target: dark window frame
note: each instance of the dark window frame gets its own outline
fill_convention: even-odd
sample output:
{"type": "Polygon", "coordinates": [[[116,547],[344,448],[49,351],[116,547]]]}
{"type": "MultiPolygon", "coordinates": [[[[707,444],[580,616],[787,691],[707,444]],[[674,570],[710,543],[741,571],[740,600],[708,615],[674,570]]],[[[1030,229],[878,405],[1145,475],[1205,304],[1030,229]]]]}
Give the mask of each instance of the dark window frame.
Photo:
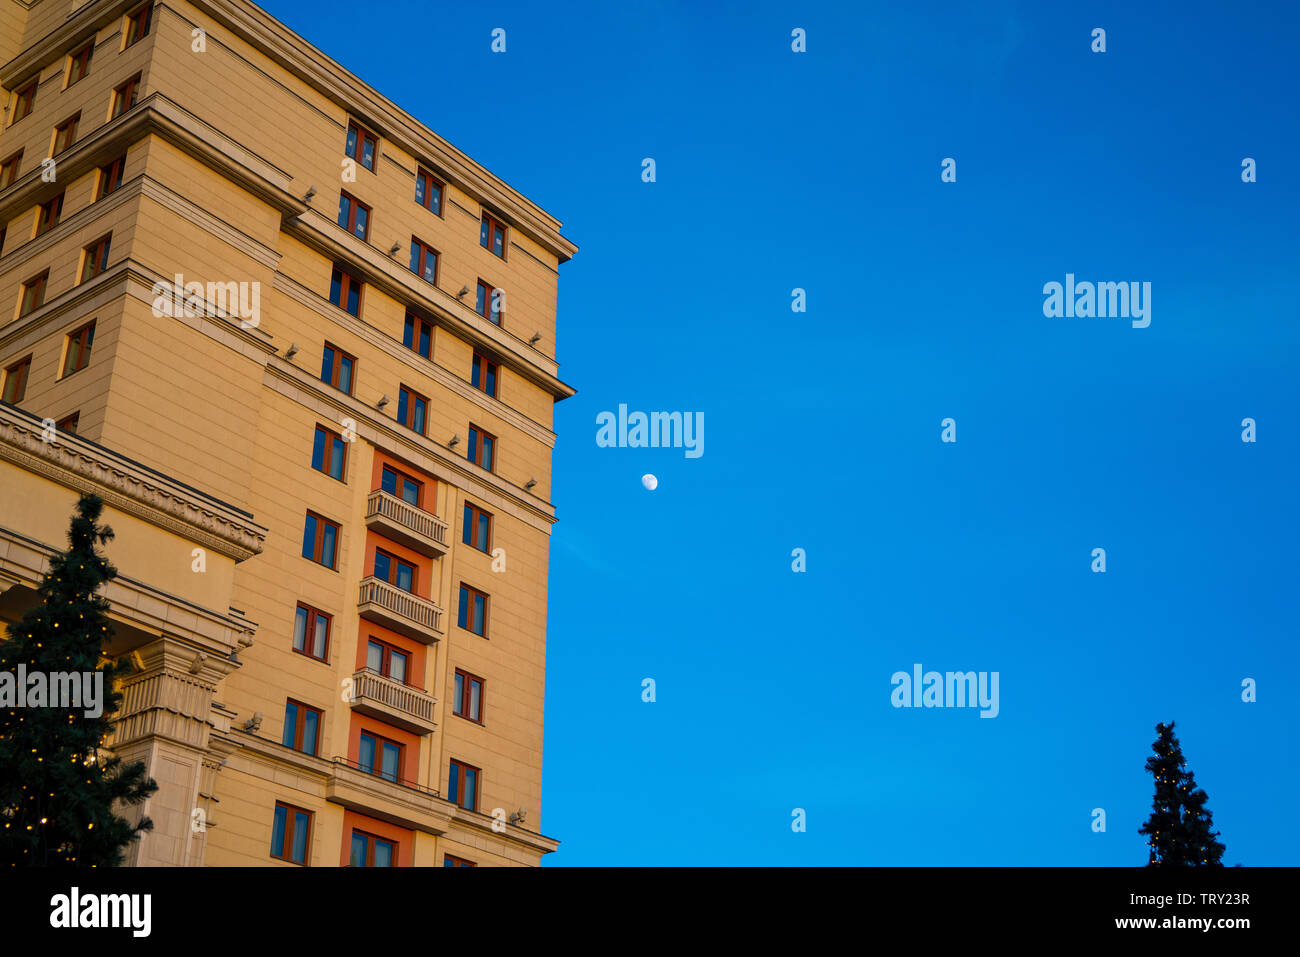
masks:
{"type": "Polygon", "coordinates": [[[403,344],[406,348],[427,359],[431,358],[433,345],[434,332],[435,324],[408,309],[404,321],[403,344]],[[427,352],[420,348],[421,344],[427,345],[427,352]]]}
{"type": "Polygon", "coordinates": [[[428,397],[401,383],[399,389],[397,421],[404,426],[423,436],[427,436],[429,405],[428,397]],[[416,428],[415,424],[416,418],[415,409],[418,402],[423,404],[423,420],[421,428],[416,428]]]}
{"type": "Polygon", "coordinates": [[[414,657],[411,652],[371,635],[367,635],[367,662],[365,670],[375,673],[394,681],[400,681],[404,686],[424,690],[412,682],[412,664],[414,657]],[[381,661],[379,670],[369,667],[369,648],[371,644],[381,646],[381,661]],[[401,679],[395,678],[391,672],[392,656],[399,655],[405,660],[404,675],[401,679]]]}
{"type": "Polygon", "coordinates": [[[93,56],[94,44],[93,39],[68,55],[67,79],[65,89],[70,87],[88,75],[90,62],[93,56]],[[73,72],[78,66],[80,71],[74,79],[73,72]]]}
{"type": "Polygon", "coordinates": [[[494,398],[499,398],[500,383],[501,379],[499,363],[488,358],[480,352],[474,351],[472,361],[472,368],[470,380],[472,386],[484,394],[494,398]],[[491,379],[491,389],[488,388],[489,375],[491,379]]]}
{"type": "Polygon", "coordinates": [[[374,165],[379,157],[378,137],[355,120],[349,120],[347,132],[345,134],[345,155],[355,160],[358,165],[374,173],[374,165]],[[365,151],[364,147],[367,139],[370,143],[372,148],[371,155],[371,164],[367,165],[364,159],[365,151]],[[348,152],[348,140],[354,132],[356,134],[353,147],[355,153],[348,152]]]}
{"type": "Polygon", "coordinates": [[[36,228],[36,237],[42,235],[57,226],[60,222],[65,193],[62,192],[43,203],[39,205],[36,228]]]}
{"type": "Polygon", "coordinates": [[[76,435],[79,424],[79,410],[56,422],[55,428],[57,432],[76,435]]]}
{"type": "Polygon", "coordinates": [[[424,208],[437,216],[442,217],[445,206],[446,192],[446,183],[421,166],[417,170],[415,201],[424,208]],[[437,196],[437,210],[430,205],[431,195],[431,186],[436,186],[437,196]],[[422,184],[424,188],[424,199],[419,198],[422,184]]]}
{"type": "MultiPolygon", "coordinates": [[[[331,570],[337,570],[341,539],[341,524],[328,519],[310,509],[306,511],[306,517],[316,519],[315,532],[311,555],[302,554],[302,557],[331,570]],[[324,552],[325,529],[327,525],[333,527],[335,533],[333,553],[331,557],[332,563],[327,565],[323,560],[324,552]]],[[[304,524],[304,545],[306,536],[306,518],[304,524]]]]}
{"type": "Polygon", "coordinates": [[[55,132],[51,156],[58,156],[77,143],[76,135],[82,113],[79,111],[55,126],[55,132]],[[66,133],[66,140],[61,147],[60,142],[64,137],[66,133]]]}
{"type": "Polygon", "coordinates": [[[44,305],[50,271],[47,269],[22,283],[20,290],[20,297],[19,318],[25,316],[39,309],[44,305]]]}
{"type": "Polygon", "coordinates": [[[107,267],[107,263],[111,248],[111,233],[100,238],[83,249],[83,263],[79,283],[83,283],[101,274],[107,267]]]}
{"type": "Polygon", "coordinates": [[[339,226],[364,242],[369,242],[369,233],[372,220],[373,208],[361,201],[354,195],[345,190],[341,190],[339,215],[336,221],[339,226]],[[365,210],[364,234],[358,235],[356,228],[360,210],[365,210]],[[345,202],[347,206],[347,221],[343,223],[345,202]]]}
{"type": "Polygon", "coordinates": [[[484,209],[481,214],[480,246],[504,261],[506,257],[505,252],[508,246],[508,230],[506,224],[484,209]],[[495,241],[495,234],[498,229],[501,235],[501,252],[497,253],[494,249],[495,241]]]}
{"type": "Polygon", "coordinates": [[[394,783],[401,783],[405,781],[402,774],[406,757],[406,745],[399,741],[385,737],[381,734],[367,729],[362,729],[358,737],[357,768],[364,773],[368,773],[394,783]],[[395,746],[398,751],[397,757],[396,778],[390,778],[383,773],[383,756],[385,744],[395,746]],[[362,766],[361,753],[361,745],[364,738],[369,738],[375,743],[374,754],[375,760],[373,769],[368,770],[362,766]]]}
{"type": "Polygon", "coordinates": [[[348,452],[348,443],[344,440],[342,435],[324,426],[318,424],[315,428],[313,440],[312,468],[339,482],[346,484],[348,452]],[[341,445],[341,462],[339,466],[339,475],[334,475],[331,468],[334,461],[334,452],[341,445]],[[318,469],[315,464],[316,452],[316,443],[322,439],[323,443],[321,451],[321,465],[318,469]]]}
{"type": "Polygon", "coordinates": [[[286,698],[286,707],[285,730],[288,731],[288,713],[290,709],[297,709],[294,721],[294,741],[287,745],[281,738],[281,744],[301,753],[319,757],[324,719],[324,711],[293,698],[286,698]],[[316,717],[316,726],[314,746],[314,750],[310,751],[305,750],[302,746],[305,725],[304,712],[312,712],[316,717]]]}
{"type": "Polygon", "coordinates": [[[13,184],[18,178],[24,151],[21,149],[0,162],[0,189],[4,189],[13,184]]]}
{"type": "Polygon", "coordinates": [[[2,397],[4,402],[15,405],[23,401],[34,354],[29,354],[25,357],[11,364],[5,370],[2,397]],[[13,384],[17,375],[17,385],[13,384]]]}
{"type": "Polygon", "coordinates": [[[296,603],[294,617],[294,635],[291,641],[291,650],[308,658],[328,664],[329,653],[332,635],[332,615],[300,601],[296,603]],[[324,647],[319,657],[309,648],[314,648],[317,621],[325,620],[325,630],[324,647]],[[296,647],[296,630],[299,610],[306,612],[303,636],[303,648],[296,647]]]}
{"type": "Polygon", "coordinates": [[[381,464],[380,489],[422,510],[424,509],[425,495],[425,482],[387,463],[381,464]],[[416,486],[417,500],[414,504],[407,501],[398,484],[399,479],[412,484],[416,486]],[[383,488],[385,472],[394,475],[394,492],[383,488]]]}
{"type": "Polygon", "coordinates": [[[95,200],[102,199],[116,191],[122,185],[126,157],[125,153],[109,163],[99,167],[95,200]]]}
{"type": "Polygon", "coordinates": [[[481,803],[482,769],[457,759],[449,759],[449,791],[452,790],[452,780],[451,769],[456,768],[459,772],[456,776],[455,788],[456,792],[451,798],[458,806],[467,810],[477,811],[481,803]],[[466,771],[474,771],[474,799],[472,804],[465,803],[464,799],[466,771]]]}
{"type": "Polygon", "coordinates": [[[285,820],[281,835],[281,853],[277,854],[274,844],[274,812],[273,816],[272,843],[269,857],[302,866],[309,866],[314,825],[314,812],[277,800],[274,806],[276,810],[283,808],[285,812],[285,820]],[[306,816],[307,833],[304,843],[304,861],[296,861],[292,859],[293,838],[296,834],[297,820],[298,813],[306,816]],[[287,847],[290,853],[284,853],[287,847]]]}
{"type": "Polygon", "coordinates": [[[438,286],[439,273],[441,260],[440,253],[430,245],[413,236],[411,253],[413,262],[410,266],[412,272],[419,278],[435,286],[438,286]],[[430,255],[433,259],[433,278],[429,279],[426,275],[426,269],[430,255]]]}
{"type": "Polygon", "coordinates": [[[148,36],[151,28],[152,12],[153,4],[151,0],[127,15],[127,23],[124,31],[125,37],[124,50],[148,36]]]}
{"type": "Polygon", "coordinates": [[[357,362],[356,357],[346,352],[328,341],[323,346],[321,381],[348,395],[353,395],[355,391],[357,362]],[[342,375],[343,361],[350,360],[350,373],[348,381],[349,388],[345,390],[339,385],[342,375]],[[325,364],[330,361],[331,350],[333,354],[333,360],[330,364],[330,378],[325,377],[325,364]]]}
{"type": "Polygon", "coordinates": [[[504,328],[504,309],[499,307],[494,310],[493,301],[499,291],[504,298],[504,290],[495,286],[480,277],[477,281],[476,294],[475,312],[481,316],[499,327],[504,328]]]}
{"type": "Polygon", "coordinates": [[[399,564],[409,567],[411,571],[411,588],[407,594],[415,595],[419,580],[419,566],[414,563],[401,558],[386,549],[376,546],[372,567],[372,571],[375,578],[403,591],[397,583],[399,564]],[[391,578],[380,576],[378,568],[378,559],[381,554],[388,560],[391,578]]]}
{"type": "Polygon", "coordinates": [[[379,842],[388,845],[391,849],[391,859],[394,867],[398,866],[398,858],[400,847],[400,843],[387,838],[383,838],[370,832],[353,827],[349,836],[349,866],[351,866],[351,852],[355,837],[360,836],[365,840],[366,848],[366,862],[359,866],[374,867],[374,852],[379,842]]]}
{"type": "Polygon", "coordinates": [[[462,689],[458,700],[453,702],[453,715],[461,717],[466,720],[481,726],[485,726],[485,703],[486,699],[485,686],[485,679],[458,668],[454,670],[453,683],[453,698],[456,677],[462,678],[462,689]],[[477,683],[479,690],[479,715],[476,719],[470,712],[470,704],[472,697],[472,683],[477,683]]]}
{"type": "Polygon", "coordinates": [[[62,369],[59,379],[64,379],[84,369],[88,366],[92,349],[95,330],[97,320],[91,320],[67,334],[62,369]],[[75,358],[73,348],[74,342],[77,347],[75,358]]]}
{"type": "Polygon", "coordinates": [[[332,267],[331,282],[329,301],[349,314],[359,318],[365,286],[365,282],[351,272],[340,265],[336,264],[332,267]],[[354,288],[356,292],[356,302],[357,308],[355,312],[348,308],[346,302],[354,288]],[[336,282],[338,286],[338,297],[336,300],[334,290],[336,282]]]}
{"type": "Polygon", "coordinates": [[[497,436],[472,423],[469,426],[469,440],[467,444],[467,459],[477,465],[494,474],[498,451],[497,436]],[[485,455],[485,438],[490,441],[491,451],[485,455]],[[489,461],[485,466],[484,460],[489,461]]]}
{"type": "Polygon", "coordinates": [[[11,126],[30,116],[34,108],[34,100],[39,84],[39,75],[16,90],[14,107],[9,125],[11,126]]]}
{"type": "Polygon", "coordinates": [[[444,853],[444,867],[475,867],[478,865],[474,862],[451,854],[444,853]]]}
{"type": "Polygon", "coordinates": [[[491,540],[493,536],[494,519],[493,515],[466,499],[462,514],[462,543],[467,545],[486,554],[491,554],[491,540]],[[479,521],[483,518],[487,518],[487,542],[479,544],[477,540],[481,526],[479,521]]]}
{"type": "Polygon", "coordinates": [[[484,638],[488,638],[491,599],[488,594],[462,581],[459,586],[457,622],[458,627],[484,638]],[[473,627],[473,616],[474,600],[477,596],[483,598],[482,631],[476,631],[473,627]],[[464,624],[460,623],[463,616],[464,624]]]}
{"type": "Polygon", "coordinates": [[[138,73],[114,89],[110,120],[116,118],[137,104],[140,83],[142,74],[138,73]]]}

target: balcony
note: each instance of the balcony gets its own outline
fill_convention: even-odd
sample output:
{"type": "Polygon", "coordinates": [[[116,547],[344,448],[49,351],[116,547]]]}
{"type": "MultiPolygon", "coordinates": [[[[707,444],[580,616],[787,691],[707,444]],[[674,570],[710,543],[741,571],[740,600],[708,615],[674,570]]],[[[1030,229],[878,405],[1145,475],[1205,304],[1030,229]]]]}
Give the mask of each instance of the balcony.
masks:
{"type": "Polygon", "coordinates": [[[406,828],[411,828],[435,835],[444,833],[454,806],[440,798],[436,791],[408,781],[392,781],[364,770],[355,761],[335,756],[326,785],[326,800],[363,814],[406,828]]]}
{"type": "Polygon", "coordinates": [[[435,558],[445,555],[448,549],[448,524],[429,512],[411,505],[402,499],[382,490],[375,490],[370,493],[367,504],[366,527],[423,555],[435,558]]]}
{"type": "Polygon", "coordinates": [[[369,577],[361,581],[358,611],[360,616],[424,644],[431,644],[443,637],[442,620],[443,611],[437,604],[405,591],[375,577],[369,577]]]}
{"type": "Polygon", "coordinates": [[[352,675],[352,695],[350,702],[353,710],[419,735],[432,733],[436,727],[433,716],[436,699],[423,691],[370,670],[362,669],[352,675]]]}

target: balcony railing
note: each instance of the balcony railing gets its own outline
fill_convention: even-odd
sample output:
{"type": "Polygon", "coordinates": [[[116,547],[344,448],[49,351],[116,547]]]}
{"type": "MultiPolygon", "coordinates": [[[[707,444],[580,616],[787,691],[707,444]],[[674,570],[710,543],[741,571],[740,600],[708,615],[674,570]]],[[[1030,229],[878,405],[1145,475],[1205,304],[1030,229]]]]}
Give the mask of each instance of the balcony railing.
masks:
{"type": "Polygon", "coordinates": [[[366,519],[367,526],[394,540],[399,542],[424,555],[437,558],[445,554],[448,549],[448,524],[433,514],[410,504],[404,500],[382,490],[374,490],[368,497],[366,519]]]}
{"type": "Polygon", "coordinates": [[[327,801],[401,827],[417,829],[433,835],[445,832],[450,815],[449,805],[435,790],[407,780],[392,781],[361,766],[357,761],[339,756],[333,759],[332,772],[327,779],[325,797],[327,801]]]}
{"type": "Polygon", "coordinates": [[[352,695],[350,703],[354,711],[374,717],[417,734],[429,734],[437,727],[433,717],[436,699],[425,692],[370,670],[362,669],[352,675],[352,695]]]}
{"type": "Polygon", "coordinates": [[[358,610],[360,616],[425,644],[431,644],[443,637],[442,622],[443,611],[437,604],[396,587],[377,578],[369,577],[361,581],[358,610]]]}

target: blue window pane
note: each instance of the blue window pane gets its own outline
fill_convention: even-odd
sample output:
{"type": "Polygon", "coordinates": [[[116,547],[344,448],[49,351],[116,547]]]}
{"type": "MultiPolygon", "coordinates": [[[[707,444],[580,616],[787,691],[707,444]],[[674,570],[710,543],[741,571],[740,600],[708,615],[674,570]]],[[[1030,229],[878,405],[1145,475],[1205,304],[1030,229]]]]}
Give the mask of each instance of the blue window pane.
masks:
{"type": "Polygon", "coordinates": [[[354,234],[359,238],[365,239],[367,235],[368,225],[368,211],[358,205],[356,212],[356,224],[354,230],[354,234]]]}
{"type": "Polygon", "coordinates": [[[470,810],[474,810],[476,806],[476,796],[477,772],[471,769],[465,769],[464,807],[470,810]]]}
{"type": "Polygon", "coordinates": [[[478,284],[476,296],[476,304],[475,308],[478,313],[482,315],[486,315],[485,309],[486,295],[486,289],[482,284],[478,284]]]}
{"type": "Polygon", "coordinates": [[[400,755],[400,747],[391,743],[384,743],[382,759],[383,759],[382,776],[388,780],[396,782],[398,778],[400,755]]]}
{"type": "Polygon", "coordinates": [[[310,559],[314,557],[314,549],[316,534],[316,520],[314,516],[308,515],[306,519],[303,542],[302,552],[302,556],[310,559]]]}
{"type": "MultiPolygon", "coordinates": [[[[334,362],[334,352],[332,348],[326,347],[324,351],[322,366],[321,377],[322,381],[328,382],[332,382],[332,373],[334,362]]],[[[336,270],[334,273],[334,277],[331,288],[331,300],[337,304],[338,300],[338,288],[340,273],[336,270]]]]}
{"type": "MultiPolygon", "coordinates": [[[[396,494],[396,475],[391,469],[384,467],[381,473],[381,489],[391,494],[396,494]]],[[[399,408],[401,404],[401,400],[399,396],[399,408]]]]}
{"type": "Polygon", "coordinates": [[[482,466],[490,472],[493,468],[493,439],[485,436],[482,440],[483,447],[482,456],[482,466]]]}
{"type": "Polygon", "coordinates": [[[462,628],[467,627],[468,599],[468,590],[462,585],[459,595],[458,626],[462,628]]]}
{"type": "Polygon", "coordinates": [[[469,461],[477,461],[478,434],[476,429],[471,428],[469,432],[468,451],[467,449],[469,461]]]}
{"type": "Polygon", "coordinates": [[[455,687],[453,703],[455,712],[459,712],[463,698],[463,689],[464,679],[461,674],[455,674],[455,687]]]}
{"type": "Polygon", "coordinates": [[[496,396],[496,371],[494,366],[489,365],[487,369],[487,380],[485,392],[492,396],[496,396]]]}
{"type": "Polygon", "coordinates": [[[407,410],[409,398],[406,389],[400,389],[398,402],[397,417],[398,421],[404,424],[407,420],[407,410]]]}
{"type": "Polygon", "coordinates": [[[390,842],[375,839],[373,867],[392,867],[392,862],[394,845],[390,842]]]}
{"type": "Polygon", "coordinates": [[[471,630],[480,635],[484,634],[485,628],[485,598],[481,595],[475,595],[473,599],[473,622],[471,630]]]}
{"type": "Polygon", "coordinates": [[[410,249],[410,260],[409,267],[412,272],[419,273],[420,251],[420,246],[418,242],[413,239],[410,249]]]}
{"type": "Polygon", "coordinates": [[[417,483],[407,480],[403,480],[402,497],[406,502],[414,506],[418,506],[419,500],[419,487],[417,483]]]}
{"type": "Polygon", "coordinates": [[[462,528],[463,528],[462,541],[465,544],[471,544],[472,532],[473,513],[469,504],[465,504],[463,513],[462,528]]]}
{"type": "Polygon", "coordinates": [[[293,843],[292,860],[297,863],[306,863],[306,847],[309,830],[309,816],[303,812],[295,812],[295,825],[293,843]]]}
{"type": "Polygon", "coordinates": [[[374,158],[374,141],[367,137],[364,141],[363,145],[362,164],[368,169],[373,170],[374,158]]]}
{"type": "Polygon", "coordinates": [[[351,201],[345,194],[340,197],[338,217],[337,221],[339,226],[344,228],[348,228],[351,214],[351,201]]]}
{"type": "Polygon", "coordinates": [[[351,840],[350,859],[350,866],[355,867],[363,867],[367,866],[366,862],[367,852],[367,840],[365,836],[360,834],[354,833],[351,840]]]}
{"type": "Polygon", "coordinates": [[[356,127],[349,127],[346,137],[345,150],[346,155],[356,157],[357,133],[356,127]]]}
{"type": "Polygon", "coordinates": [[[286,705],[286,711],[282,741],[283,746],[293,747],[296,739],[296,730],[297,706],[291,703],[286,705]]]}
{"type": "Polygon", "coordinates": [[[323,429],[318,428],[315,433],[311,464],[313,469],[319,470],[323,470],[324,456],[326,435],[323,429]]]}
{"type": "Polygon", "coordinates": [[[318,716],[314,711],[304,710],[303,717],[304,722],[303,729],[303,742],[302,749],[305,753],[314,755],[317,751],[316,745],[318,716]]]}
{"type": "Polygon", "coordinates": [[[278,856],[283,856],[284,833],[286,820],[286,808],[276,805],[274,813],[273,832],[271,842],[271,854],[278,856]]]}
{"type": "Polygon", "coordinates": [[[449,780],[448,793],[452,800],[459,802],[459,766],[452,762],[449,767],[449,780]]]}
{"type": "Polygon", "coordinates": [[[425,175],[421,174],[417,176],[415,196],[416,202],[425,206],[425,186],[427,181],[425,175]]]}
{"type": "Polygon", "coordinates": [[[336,479],[342,480],[345,459],[344,452],[344,441],[340,438],[336,437],[332,439],[332,455],[329,474],[336,479]]]}
{"type": "Polygon", "coordinates": [[[336,536],[336,531],[334,526],[327,524],[323,528],[322,563],[328,567],[333,568],[335,563],[334,558],[335,554],[336,536]]]}
{"type": "Polygon", "coordinates": [[[397,564],[396,584],[398,588],[410,592],[413,588],[413,583],[414,571],[413,567],[399,561],[397,564]]]}
{"type": "Polygon", "coordinates": [[[414,416],[412,426],[414,430],[422,434],[425,432],[425,421],[427,405],[426,401],[422,399],[415,399],[414,416]]]}
{"type": "Polygon", "coordinates": [[[293,644],[294,649],[301,651],[306,649],[306,634],[308,617],[308,613],[306,609],[300,607],[296,609],[293,644]]]}
{"type": "Polygon", "coordinates": [[[372,736],[365,734],[361,734],[360,740],[358,762],[360,769],[367,772],[373,773],[375,765],[374,761],[375,757],[376,741],[372,736]]]}
{"type": "Polygon", "coordinates": [[[431,199],[429,206],[435,214],[440,214],[441,200],[441,189],[437,184],[430,183],[431,199]]]}
{"type": "MultiPolygon", "coordinates": [[[[339,381],[338,386],[340,390],[350,394],[352,390],[353,360],[348,357],[341,357],[340,364],[339,381]]],[[[348,298],[350,303],[355,301],[357,293],[355,287],[348,298]]],[[[349,311],[353,311],[352,307],[349,307],[349,311]]]]}
{"type": "Polygon", "coordinates": [[[411,315],[406,315],[404,326],[403,343],[405,347],[410,348],[414,340],[414,334],[415,320],[411,315]]]}
{"type": "Polygon", "coordinates": [[[385,553],[377,551],[375,556],[374,569],[374,576],[385,581],[390,581],[391,577],[391,566],[389,556],[385,553]]]}
{"type": "Polygon", "coordinates": [[[315,636],[313,650],[313,654],[318,658],[324,659],[328,635],[329,619],[323,615],[317,615],[315,622],[315,636]]]}
{"type": "Polygon", "coordinates": [[[437,264],[437,256],[430,252],[425,259],[423,274],[424,280],[431,283],[435,283],[437,264]]]}
{"type": "Polygon", "coordinates": [[[489,224],[486,218],[481,220],[481,229],[480,242],[482,246],[486,248],[489,247],[489,224]]]}
{"type": "Polygon", "coordinates": [[[419,344],[419,353],[426,358],[429,357],[431,349],[431,334],[430,327],[422,324],[421,326],[419,344]]]}
{"type": "Polygon", "coordinates": [[[478,544],[479,549],[485,552],[488,550],[489,519],[487,515],[479,515],[478,544]]]}

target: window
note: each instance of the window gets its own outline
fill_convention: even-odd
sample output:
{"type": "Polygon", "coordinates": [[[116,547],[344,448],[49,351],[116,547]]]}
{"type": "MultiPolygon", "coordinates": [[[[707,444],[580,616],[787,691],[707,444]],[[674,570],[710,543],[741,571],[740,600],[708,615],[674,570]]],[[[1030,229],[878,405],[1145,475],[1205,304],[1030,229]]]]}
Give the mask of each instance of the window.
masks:
{"type": "Polygon", "coordinates": [[[410,270],[431,284],[437,284],[438,252],[420,240],[413,238],[411,244],[410,270]]]}
{"type": "Polygon", "coordinates": [[[104,198],[117,190],[122,183],[125,158],[125,154],[100,168],[98,178],[96,200],[104,198]]]}
{"type": "Polygon", "coordinates": [[[335,568],[336,551],[340,527],[337,523],[328,520],[308,510],[306,517],[302,551],[302,556],[332,569],[335,568]]]}
{"type": "Polygon", "coordinates": [[[336,266],[333,270],[331,280],[330,301],[354,316],[359,316],[359,304],[363,283],[351,274],[336,266]]]}
{"type": "Polygon", "coordinates": [[[486,626],[488,599],[487,595],[473,588],[462,583],[460,586],[459,599],[458,626],[486,638],[486,626]]]}
{"type": "Polygon", "coordinates": [[[75,435],[77,432],[79,424],[79,410],[57,422],[55,427],[57,432],[75,435]]]}
{"type": "Polygon", "coordinates": [[[349,867],[391,867],[395,865],[398,844],[354,829],[352,833],[349,867]]]}
{"type": "Polygon", "coordinates": [[[422,491],[422,483],[401,472],[385,464],[381,470],[381,486],[382,490],[402,499],[412,506],[421,507],[422,491]]]}
{"type": "Polygon", "coordinates": [[[125,35],[125,47],[128,47],[147,36],[151,27],[152,3],[147,3],[129,15],[125,35]]]}
{"type": "Polygon", "coordinates": [[[478,723],[483,724],[483,679],[458,669],[455,672],[455,689],[453,703],[453,714],[478,723]]]}
{"type": "Polygon", "coordinates": [[[286,703],[286,710],[282,744],[295,750],[311,755],[317,755],[318,735],[323,717],[323,711],[290,699],[286,703]]]}
{"type": "Polygon", "coordinates": [[[88,364],[95,331],[95,322],[93,321],[68,334],[62,377],[68,376],[85,368],[88,364]]]}
{"type": "Polygon", "coordinates": [[[75,141],[80,114],[78,113],[64,121],[55,128],[55,134],[52,155],[57,155],[71,146],[75,141]]]}
{"type": "Polygon", "coordinates": [[[505,258],[505,226],[485,211],[482,215],[480,242],[482,247],[486,248],[498,257],[505,258]]]}
{"type": "Polygon", "coordinates": [[[360,165],[373,172],[376,152],[376,137],[352,121],[348,127],[345,144],[345,154],[357,161],[360,165]]]}
{"type": "Polygon", "coordinates": [[[368,642],[366,666],[367,670],[372,671],[400,682],[407,683],[410,655],[387,643],[371,637],[368,642]]]}
{"type": "Polygon", "coordinates": [[[3,390],[3,401],[10,404],[18,404],[24,399],[26,386],[30,371],[32,356],[30,355],[8,367],[5,372],[3,390]]]}
{"type": "Polygon", "coordinates": [[[477,865],[474,862],[448,854],[444,854],[444,867],[473,867],[477,865]]]}
{"type": "Polygon", "coordinates": [[[274,858],[306,865],[310,841],[312,818],[311,812],[276,801],[274,812],[274,820],[270,855],[274,858]]]}
{"type": "Polygon", "coordinates": [[[443,184],[423,169],[418,169],[415,196],[415,201],[435,214],[441,216],[442,212],[442,204],[443,184]]]}
{"type": "Polygon", "coordinates": [[[19,89],[15,96],[15,102],[10,123],[11,125],[21,120],[31,113],[38,84],[39,77],[32,79],[27,85],[19,89]]]}
{"type": "Polygon", "coordinates": [[[413,592],[415,588],[417,579],[417,571],[414,565],[400,559],[381,549],[376,549],[374,564],[374,577],[389,583],[406,592],[413,592]]]}
{"type": "Polygon", "coordinates": [[[38,212],[36,233],[38,237],[58,224],[65,194],[61,193],[40,205],[38,212]]]}
{"type": "Polygon", "coordinates": [[[360,739],[358,764],[361,770],[384,778],[393,782],[398,782],[403,746],[398,743],[367,732],[361,732],[360,739]]]}
{"type": "Polygon", "coordinates": [[[480,769],[476,768],[455,760],[450,760],[448,796],[460,806],[469,810],[476,810],[478,802],[478,790],[480,769]]]}
{"type": "Polygon", "coordinates": [[[327,661],[328,645],[331,622],[331,616],[312,607],[299,603],[296,608],[293,642],[294,651],[323,662],[327,661]]]}
{"type": "Polygon", "coordinates": [[[137,74],[114,91],[110,119],[115,118],[136,105],[141,75],[137,74]]]}
{"type": "Polygon", "coordinates": [[[83,47],[69,56],[67,80],[65,88],[72,85],[87,75],[90,61],[93,53],[94,41],[88,43],[83,47]]]}
{"type": "Polygon", "coordinates": [[[464,506],[462,542],[482,552],[490,553],[491,543],[492,515],[467,501],[464,506]]]}
{"type": "Polygon", "coordinates": [[[498,325],[503,325],[504,292],[480,280],[477,285],[476,302],[475,308],[478,313],[498,325]]]}
{"type": "Polygon", "coordinates": [[[48,270],[23,284],[20,303],[19,316],[24,316],[43,305],[48,277],[48,270]]]}
{"type": "Polygon", "coordinates": [[[471,424],[469,430],[468,459],[489,471],[494,471],[495,436],[485,432],[478,427],[471,424]]]}
{"type": "Polygon", "coordinates": [[[84,256],[80,282],[84,282],[98,275],[106,269],[110,248],[111,235],[103,237],[83,250],[84,256]]]}
{"type": "Polygon", "coordinates": [[[347,394],[351,395],[353,391],[354,381],[355,358],[327,342],[325,342],[321,375],[321,380],[347,394]]]}
{"type": "Polygon", "coordinates": [[[346,444],[340,435],[321,426],[316,426],[312,458],[312,468],[343,482],[346,469],[346,444]]]}
{"type": "Polygon", "coordinates": [[[425,435],[428,399],[402,385],[399,390],[399,394],[397,418],[400,423],[422,435],[425,435]]]}
{"type": "Polygon", "coordinates": [[[362,240],[368,240],[368,232],[371,208],[345,192],[341,191],[337,224],[346,229],[362,240]]]}
{"type": "Polygon", "coordinates": [[[403,344],[427,359],[431,354],[431,343],[433,332],[432,324],[413,314],[407,313],[404,326],[403,344]]]}
{"type": "Polygon", "coordinates": [[[471,377],[471,385],[488,395],[493,397],[497,397],[498,365],[476,352],[473,356],[473,361],[471,377]]]}
{"type": "Polygon", "coordinates": [[[14,182],[17,178],[21,162],[23,151],[20,150],[2,162],[0,162],[0,189],[6,188],[14,182]]]}

